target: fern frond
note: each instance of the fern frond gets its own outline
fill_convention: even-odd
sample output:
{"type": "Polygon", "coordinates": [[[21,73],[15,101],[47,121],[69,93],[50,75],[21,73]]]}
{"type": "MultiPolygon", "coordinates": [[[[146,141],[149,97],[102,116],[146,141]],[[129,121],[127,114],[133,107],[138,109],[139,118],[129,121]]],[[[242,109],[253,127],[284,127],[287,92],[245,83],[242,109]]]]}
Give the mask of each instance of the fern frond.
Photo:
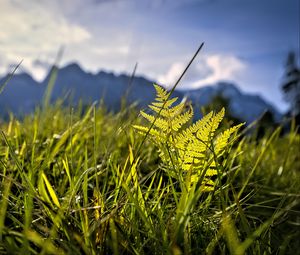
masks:
{"type": "Polygon", "coordinates": [[[169,123],[165,120],[161,118],[158,117],[156,118],[153,116],[142,111],[140,111],[140,114],[152,124],[158,128],[164,131],[167,131],[169,128],[169,123]]]}
{"type": "Polygon", "coordinates": [[[214,152],[217,156],[228,144],[229,139],[233,133],[235,133],[240,127],[244,125],[244,123],[241,123],[241,124],[234,126],[229,129],[226,130],[217,137],[215,142],[214,151],[214,152]]]}
{"type": "Polygon", "coordinates": [[[193,118],[193,107],[185,111],[185,104],[182,102],[176,105],[177,97],[169,99],[170,95],[167,91],[158,85],[154,85],[156,92],[156,96],[155,101],[148,107],[159,116],[154,116],[141,111],[141,115],[154,126],[151,128],[137,125],[133,126],[139,133],[149,133],[155,144],[158,146],[159,156],[164,164],[170,172],[169,174],[174,178],[178,178],[178,174],[183,174],[189,190],[195,185],[205,192],[214,190],[215,183],[211,178],[219,174],[215,167],[223,163],[218,162],[225,149],[228,144],[231,137],[243,124],[238,125],[224,131],[217,136],[216,132],[224,116],[225,112],[224,108],[218,113],[211,112],[206,115],[195,123],[189,126],[186,124],[193,118]]]}
{"type": "Polygon", "coordinates": [[[211,177],[212,176],[216,176],[218,174],[217,170],[210,168],[206,171],[205,176],[211,177]]]}
{"type": "Polygon", "coordinates": [[[219,125],[223,118],[225,113],[225,109],[223,107],[222,110],[218,113],[214,115],[214,113],[212,116],[210,120],[208,120],[204,127],[198,130],[196,135],[198,139],[204,142],[205,143],[212,139],[214,135],[216,130],[219,126],[219,125]]]}
{"type": "Polygon", "coordinates": [[[161,105],[161,103],[153,103],[148,107],[151,109],[155,112],[160,114],[162,116],[166,118],[173,118],[177,116],[182,113],[185,106],[185,104],[183,103],[178,104],[170,108],[170,106],[173,104],[166,104],[163,109],[161,105]],[[159,104],[159,106],[156,105],[159,104]]]}
{"type": "MultiPolygon", "coordinates": [[[[177,116],[183,112],[185,105],[183,102],[181,103],[180,103],[169,109],[171,116],[175,117],[176,116],[177,116]]],[[[192,108],[189,109],[192,110],[192,108]]]]}
{"type": "MultiPolygon", "coordinates": [[[[206,178],[204,178],[201,184],[200,188],[202,192],[209,192],[214,190],[215,183],[211,180],[206,178]]],[[[197,174],[193,174],[191,177],[191,181],[192,185],[194,183],[198,183],[200,178],[197,174]]]]}
{"type": "Polygon", "coordinates": [[[220,123],[223,119],[225,114],[225,108],[223,107],[219,113],[218,113],[213,117],[210,126],[211,124],[211,128],[210,132],[214,134],[214,133],[217,129],[218,128],[220,123]]]}
{"type": "Polygon", "coordinates": [[[156,91],[157,97],[156,95],[156,100],[160,102],[164,102],[168,100],[169,94],[167,91],[160,86],[156,84],[154,84],[154,86],[156,91]]]}
{"type": "MultiPolygon", "coordinates": [[[[199,130],[203,129],[208,123],[213,115],[213,112],[210,112],[210,113],[206,115],[201,119],[196,122],[186,129],[181,132],[181,133],[177,135],[176,140],[179,148],[183,148],[186,147],[187,143],[190,141],[191,141],[195,140],[194,133],[195,133],[199,130]]],[[[198,147],[198,142],[197,145],[198,147]]]]}
{"type": "Polygon", "coordinates": [[[187,130],[188,131],[192,133],[196,133],[199,129],[203,128],[210,120],[213,115],[213,111],[209,112],[211,113],[206,114],[203,118],[199,120],[195,123],[190,126],[187,130]]]}
{"type": "Polygon", "coordinates": [[[171,121],[171,125],[173,130],[176,131],[177,131],[193,117],[193,111],[191,110],[188,111],[182,114],[177,116],[177,117],[172,120],[171,121]]]}
{"type": "Polygon", "coordinates": [[[203,182],[202,183],[200,188],[202,191],[203,192],[210,192],[214,190],[215,184],[212,180],[204,178],[203,182]]]}
{"type": "Polygon", "coordinates": [[[163,132],[160,132],[154,128],[151,129],[150,132],[149,132],[149,128],[147,127],[137,125],[133,125],[133,129],[134,128],[138,131],[140,132],[138,133],[144,134],[148,133],[158,141],[163,142],[166,140],[166,137],[163,132]]]}
{"type": "Polygon", "coordinates": [[[172,98],[167,100],[168,101],[161,101],[163,102],[158,101],[161,99],[157,97],[155,100],[159,102],[152,102],[152,106],[153,105],[160,108],[167,109],[165,108],[169,108],[179,99],[176,97],[172,98]]]}

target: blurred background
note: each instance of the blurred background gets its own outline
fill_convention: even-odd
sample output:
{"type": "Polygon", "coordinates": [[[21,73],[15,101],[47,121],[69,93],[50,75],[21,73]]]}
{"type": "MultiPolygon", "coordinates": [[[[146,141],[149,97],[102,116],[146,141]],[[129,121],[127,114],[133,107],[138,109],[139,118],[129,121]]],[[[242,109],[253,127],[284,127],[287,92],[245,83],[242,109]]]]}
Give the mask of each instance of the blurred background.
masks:
{"type": "MultiPolygon", "coordinates": [[[[263,100],[268,109],[279,114],[284,114],[291,109],[291,99],[284,100],[283,88],[286,82],[288,53],[293,52],[293,66],[299,78],[299,41],[300,5],[298,0],[242,0],[154,0],[150,1],[126,0],[55,0],[51,1],[39,0],[0,0],[0,77],[5,78],[22,59],[23,61],[16,73],[28,75],[11,79],[11,88],[16,87],[10,93],[8,84],[1,96],[0,103],[2,108],[12,109],[24,94],[20,88],[32,84],[44,84],[60,48],[64,51],[58,66],[64,71],[69,72],[70,78],[61,77],[60,83],[79,79],[81,84],[88,83],[86,80],[96,79],[101,74],[102,83],[107,83],[106,91],[113,82],[109,85],[107,74],[125,79],[132,71],[136,62],[139,62],[135,75],[168,87],[173,85],[200,44],[205,41],[204,47],[180,84],[178,89],[197,98],[218,93],[222,93],[229,98],[233,96],[240,97],[240,92],[244,95],[255,95],[254,102],[242,107],[253,107],[263,100]],[[204,87],[207,89],[196,96],[191,91],[204,87]],[[207,86],[218,87],[218,92],[209,92],[207,86]],[[17,90],[22,94],[16,97],[17,90]],[[227,84],[225,90],[222,84],[227,84]],[[81,74],[89,75],[84,78],[81,74]]],[[[31,92],[33,103],[28,95],[21,108],[32,107],[42,92],[31,92]]]]}

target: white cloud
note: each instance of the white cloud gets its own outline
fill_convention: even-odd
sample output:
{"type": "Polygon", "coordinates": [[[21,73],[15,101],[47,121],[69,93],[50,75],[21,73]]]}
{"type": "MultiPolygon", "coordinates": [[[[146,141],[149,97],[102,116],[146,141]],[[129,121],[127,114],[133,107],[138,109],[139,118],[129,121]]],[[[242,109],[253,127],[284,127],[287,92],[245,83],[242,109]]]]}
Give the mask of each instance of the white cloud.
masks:
{"type": "Polygon", "coordinates": [[[232,81],[236,80],[239,74],[244,70],[246,66],[245,63],[236,57],[231,55],[214,55],[207,57],[206,62],[208,67],[212,69],[212,74],[208,76],[204,79],[197,81],[192,84],[192,87],[196,88],[206,84],[211,84],[221,80],[232,80],[232,81]]]}
{"type": "Polygon", "coordinates": [[[196,2],[197,3],[205,3],[210,1],[212,0],[175,0],[177,1],[171,0],[152,0],[148,2],[147,3],[150,7],[158,9],[159,8],[163,8],[161,7],[167,6],[168,8],[172,7],[174,8],[183,6],[187,4],[191,4],[196,2]]]}
{"type": "MultiPolygon", "coordinates": [[[[46,59],[52,62],[58,49],[62,45],[74,45],[85,42],[91,38],[91,34],[83,27],[67,20],[63,13],[58,10],[56,6],[44,1],[25,1],[17,1],[1,0],[0,19],[0,24],[3,24],[0,31],[0,44],[1,42],[0,55],[5,61],[7,66],[12,63],[17,63],[20,59],[24,59],[22,66],[27,69],[33,72],[36,78],[41,79],[46,74],[47,70],[40,67],[35,67],[33,63],[38,58],[46,59]]],[[[7,72],[7,70],[0,69],[1,72],[7,72]]]]}
{"type": "Polygon", "coordinates": [[[183,71],[185,67],[183,63],[179,62],[172,64],[170,68],[167,73],[163,75],[159,75],[158,78],[158,82],[162,85],[167,86],[165,87],[170,87],[175,84],[176,81],[179,77],[183,71]]]}
{"type": "MultiPolygon", "coordinates": [[[[227,29],[233,20],[223,18],[233,14],[234,8],[229,13],[220,8],[213,11],[218,17],[217,21],[208,4],[212,0],[156,0],[150,1],[128,0],[45,0],[0,0],[0,76],[8,71],[8,67],[19,62],[23,59],[22,68],[30,72],[39,80],[43,79],[48,70],[47,65],[36,65],[36,60],[51,64],[54,60],[60,46],[65,46],[61,65],[76,61],[86,70],[97,72],[100,68],[116,72],[126,72],[130,73],[136,61],[139,63],[137,73],[171,87],[176,81],[184,69],[198,42],[205,41],[204,53],[212,55],[205,55],[201,53],[188,71],[181,83],[179,88],[195,88],[222,80],[234,81],[248,90],[262,91],[265,85],[264,95],[271,95],[269,86],[276,84],[274,76],[274,61],[268,64],[272,73],[266,77],[265,66],[252,61],[250,56],[262,57],[263,53],[277,54],[279,48],[274,47],[270,50],[269,43],[271,38],[277,38],[271,34],[265,33],[266,39],[260,40],[258,32],[264,31],[257,27],[248,33],[249,38],[239,29],[227,29]],[[203,8],[195,9],[191,2],[204,2],[203,8]],[[246,64],[235,56],[242,56],[249,61],[245,72],[246,64]],[[219,20],[224,21],[224,26],[214,29],[219,20]],[[257,44],[253,46],[253,35],[257,44]],[[216,55],[210,54],[216,52],[221,53],[216,55]]],[[[282,37],[294,44],[292,37],[282,37]]],[[[280,43],[281,47],[288,47],[284,43],[280,43]]],[[[264,60],[271,61],[267,55],[264,60]]]]}
{"type": "MultiPolygon", "coordinates": [[[[153,40],[153,35],[143,28],[153,22],[153,28],[156,26],[151,17],[154,12],[148,18],[149,9],[144,7],[138,12],[136,6],[137,0],[119,1],[101,1],[98,5],[96,0],[55,0],[51,1],[41,0],[31,0],[27,1],[15,0],[1,0],[0,15],[0,24],[4,24],[3,29],[0,29],[0,57],[6,66],[24,60],[22,64],[37,80],[42,80],[48,71],[46,66],[36,66],[36,59],[52,64],[61,45],[65,48],[61,64],[63,65],[74,61],[78,62],[87,70],[95,72],[103,68],[117,72],[130,72],[137,60],[139,64],[138,73],[155,79],[159,73],[170,65],[174,60],[167,55],[182,55],[183,49],[179,54],[177,45],[170,45],[169,40],[165,42],[162,36],[153,40]],[[168,49],[161,51],[161,45],[168,42],[168,49]]],[[[0,68],[0,75],[7,72],[7,68],[0,68]]],[[[139,3],[142,7],[146,3],[139,3]]]]}
{"type": "Polygon", "coordinates": [[[96,47],[93,49],[92,50],[94,53],[100,56],[112,56],[113,54],[124,55],[128,55],[129,53],[129,46],[125,45],[124,46],[112,47],[96,47]]]}
{"type": "MultiPolygon", "coordinates": [[[[245,68],[246,64],[238,58],[232,55],[225,55],[219,54],[217,55],[211,55],[202,57],[201,61],[193,64],[187,72],[185,77],[180,86],[181,89],[186,88],[195,89],[205,85],[213,84],[219,81],[237,81],[239,76],[245,68]]],[[[158,81],[162,84],[168,87],[173,85],[179,77],[185,68],[186,64],[179,62],[172,64],[169,70],[165,74],[158,76],[158,81]]]]}

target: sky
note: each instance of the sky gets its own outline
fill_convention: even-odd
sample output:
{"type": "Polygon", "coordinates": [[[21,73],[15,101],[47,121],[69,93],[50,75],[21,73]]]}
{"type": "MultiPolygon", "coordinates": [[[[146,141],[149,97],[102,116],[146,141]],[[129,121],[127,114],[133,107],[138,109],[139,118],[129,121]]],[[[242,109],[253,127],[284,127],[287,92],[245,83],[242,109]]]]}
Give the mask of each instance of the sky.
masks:
{"type": "Polygon", "coordinates": [[[50,67],[54,62],[59,48],[63,47],[64,51],[60,66],[77,61],[84,70],[95,73],[101,70],[119,73],[131,73],[136,62],[138,62],[137,74],[158,82],[170,88],[179,76],[201,43],[205,43],[204,47],[180,84],[178,89],[195,89],[205,85],[212,85],[219,81],[234,82],[243,92],[258,93],[282,111],[287,110],[287,105],[283,100],[280,84],[284,71],[284,65],[288,52],[292,50],[299,56],[299,47],[300,0],[155,0],[26,0],[0,0],[0,75],[12,70],[13,66],[23,60],[19,71],[29,72],[39,81],[43,80],[50,67]]]}

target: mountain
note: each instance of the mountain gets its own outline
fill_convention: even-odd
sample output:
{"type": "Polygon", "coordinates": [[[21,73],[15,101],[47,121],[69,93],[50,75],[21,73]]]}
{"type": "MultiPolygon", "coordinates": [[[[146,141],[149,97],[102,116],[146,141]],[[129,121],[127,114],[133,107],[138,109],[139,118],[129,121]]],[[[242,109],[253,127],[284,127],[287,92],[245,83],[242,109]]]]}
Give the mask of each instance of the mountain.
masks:
{"type": "MultiPolygon", "coordinates": [[[[144,107],[154,100],[155,94],[153,86],[154,82],[141,77],[134,77],[129,87],[130,77],[124,74],[118,75],[102,71],[95,74],[89,72],[85,72],[78,64],[73,63],[59,69],[58,70],[57,78],[53,89],[51,102],[67,95],[66,103],[76,105],[80,99],[84,104],[88,104],[97,101],[103,100],[107,108],[111,110],[118,110],[121,104],[121,100],[126,94],[128,103],[137,102],[138,107],[144,107]]],[[[251,95],[243,93],[233,84],[225,83],[219,83],[214,86],[203,87],[195,90],[187,90],[175,91],[173,95],[180,98],[186,97],[192,101],[195,106],[202,106],[208,104],[217,94],[229,100],[229,109],[234,116],[249,123],[259,117],[264,111],[269,110],[278,121],[281,116],[271,104],[267,103],[264,99],[257,95],[251,95]]],[[[35,81],[29,74],[23,73],[19,74],[15,74],[0,95],[0,114],[3,116],[10,112],[19,115],[32,112],[36,106],[41,104],[51,73],[48,74],[44,81],[40,82],[35,81]]],[[[0,84],[4,83],[8,76],[6,76],[0,79],[0,84]]]]}
{"type": "MultiPolygon", "coordinates": [[[[57,77],[55,86],[53,90],[53,100],[55,100],[68,94],[71,102],[76,104],[80,99],[85,103],[89,103],[95,101],[103,100],[105,104],[108,108],[117,110],[120,106],[121,98],[126,94],[129,103],[137,102],[142,107],[147,105],[154,99],[155,93],[153,86],[154,81],[150,81],[142,77],[135,77],[129,87],[130,77],[124,74],[118,75],[101,71],[96,74],[83,71],[78,64],[71,64],[60,69],[57,77]]],[[[50,73],[42,83],[42,87],[46,87],[50,78],[50,73]]]]}
{"type": "Polygon", "coordinates": [[[281,115],[272,105],[264,100],[261,96],[243,93],[234,85],[229,83],[221,82],[213,86],[206,86],[195,90],[181,91],[186,97],[190,98],[192,102],[198,106],[203,106],[209,104],[214,97],[220,96],[228,100],[229,104],[229,110],[233,116],[248,123],[249,123],[259,118],[264,112],[268,111],[272,113],[275,121],[280,121],[281,115]]]}
{"type": "MultiPolygon", "coordinates": [[[[33,110],[35,106],[39,104],[43,95],[44,90],[42,85],[35,81],[30,75],[25,73],[15,74],[12,78],[8,83],[0,95],[0,115],[8,114],[6,113],[11,112],[19,114],[24,114],[29,113],[33,110]]],[[[0,80],[1,86],[9,77],[9,75],[7,75],[0,80]]]]}

